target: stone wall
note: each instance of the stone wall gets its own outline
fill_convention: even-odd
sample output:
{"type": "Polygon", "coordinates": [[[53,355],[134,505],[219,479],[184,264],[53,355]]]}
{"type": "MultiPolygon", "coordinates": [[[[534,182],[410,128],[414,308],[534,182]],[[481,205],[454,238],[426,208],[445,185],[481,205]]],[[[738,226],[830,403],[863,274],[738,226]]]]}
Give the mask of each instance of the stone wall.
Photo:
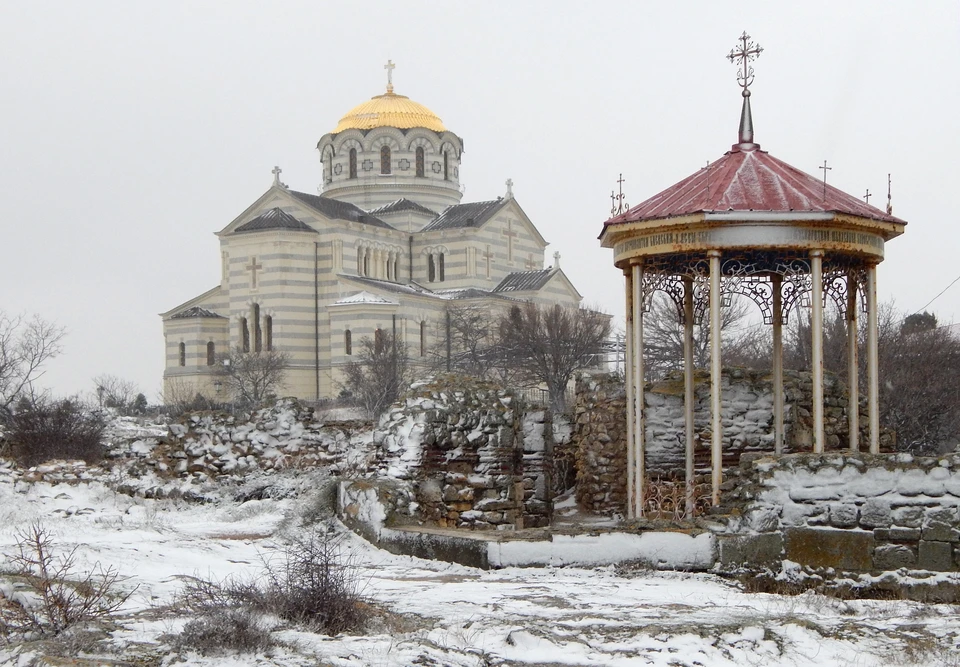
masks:
{"type": "MultiPolygon", "coordinates": [[[[586,509],[606,514],[622,512],[625,505],[626,460],[625,403],[623,381],[616,376],[602,375],[578,380],[575,407],[576,422],[573,438],[578,450],[578,503],[586,509]]],[[[723,427],[723,464],[725,468],[738,466],[743,453],[773,452],[773,392],[771,375],[767,372],[729,368],[723,370],[721,412],[723,427]]],[[[682,374],[676,373],[659,382],[647,384],[645,395],[646,417],[646,473],[653,478],[677,479],[683,477],[685,462],[684,386],[682,374]]],[[[785,410],[785,453],[812,450],[812,380],[809,372],[785,371],[784,382],[785,410]]],[[[831,374],[825,374],[824,405],[826,448],[832,451],[846,446],[848,438],[846,386],[831,374]]],[[[709,374],[699,370],[695,375],[695,467],[699,475],[709,473],[711,430],[709,374]]],[[[867,441],[866,404],[861,402],[861,441],[867,441]]],[[[885,432],[880,443],[886,447],[892,446],[892,438],[885,432]]]]}
{"type": "Polygon", "coordinates": [[[747,461],[731,477],[736,480],[736,489],[724,499],[724,507],[733,515],[727,529],[742,536],[721,541],[721,563],[730,566],[757,560],[757,549],[764,554],[759,560],[789,560],[810,568],[831,568],[844,571],[890,571],[902,568],[932,571],[955,571],[960,569],[960,453],[939,457],[914,457],[908,454],[871,455],[859,453],[834,453],[822,455],[800,454],[747,461]]]}
{"type": "Polygon", "coordinates": [[[382,454],[381,474],[412,482],[414,490],[412,501],[417,505],[407,512],[435,526],[478,529],[507,529],[549,526],[552,514],[552,470],[553,444],[550,412],[545,410],[527,411],[523,399],[491,384],[461,377],[446,377],[417,388],[407,396],[403,404],[394,406],[380,424],[377,436],[382,454]]]}

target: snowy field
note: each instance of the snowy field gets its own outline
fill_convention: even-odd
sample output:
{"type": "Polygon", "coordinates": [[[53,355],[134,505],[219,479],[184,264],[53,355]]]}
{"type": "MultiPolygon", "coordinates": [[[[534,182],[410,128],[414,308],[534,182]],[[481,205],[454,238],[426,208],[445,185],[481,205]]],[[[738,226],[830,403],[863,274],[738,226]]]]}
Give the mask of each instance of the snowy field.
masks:
{"type": "MultiPolygon", "coordinates": [[[[477,570],[457,565],[389,555],[350,535],[346,544],[359,569],[366,597],[392,611],[400,622],[364,635],[326,637],[276,623],[273,634],[281,645],[262,654],[205,656],[173,649],[168,640],[190,619],[172,605],[185,576],[221,576],[254,572],[264,556],[273,553],[310,505],[310,478],[286,477],[285,485],[308,490],[282,500],[224,501],[201,505],[169,500],[144,500],[116,494],[99,481],[74,485],[24,482],[0,467],[0,551],[9,553],[19,531],[40,519],[64,548],[79,545],[83,563],[111,565],[128,578],[123,586],[138,587],[119,614],[119,624],[96,651],[121,662],[91,662],[82,664],[282,666],[535,665],[960,665],[960,608],[899,601],[841,601],[809,593],[794,597],[743,593],[736,583],[712,575],[658,572],[628,567],[477,570]]],[[[40,665],[36,646],[0,647],[0,665],[40,665]]]]}

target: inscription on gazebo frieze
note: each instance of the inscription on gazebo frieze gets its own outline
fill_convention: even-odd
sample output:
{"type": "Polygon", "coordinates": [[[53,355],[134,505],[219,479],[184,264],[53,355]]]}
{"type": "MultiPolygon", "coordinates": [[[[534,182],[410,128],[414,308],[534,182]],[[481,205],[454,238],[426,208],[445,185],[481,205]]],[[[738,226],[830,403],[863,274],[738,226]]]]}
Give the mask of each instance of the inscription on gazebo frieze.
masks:
{"type": "Polygon", "coordinates": [[[615,244],[615,263],[635,257],[674,252],[688,252],[707,249],[729,249],[775,247],[781,249],[811,250],[815,249],[851,252],[883,258],[884,240],[881,235],[868,232],[845,229],[817,227],[802,227],[772,224],[747,224],[732,227],[695,230],[658,231],[643,235],[636,235],[615,244]]]}

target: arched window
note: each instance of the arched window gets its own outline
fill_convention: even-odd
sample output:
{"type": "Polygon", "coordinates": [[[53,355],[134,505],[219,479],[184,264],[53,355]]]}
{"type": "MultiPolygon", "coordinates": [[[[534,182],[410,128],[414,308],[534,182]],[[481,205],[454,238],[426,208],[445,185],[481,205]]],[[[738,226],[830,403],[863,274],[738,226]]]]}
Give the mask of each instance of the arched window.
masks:
{"type": "Polygon", "coordinates": [[[258,304],[254,303],[251,307],[251,319],[253,323],[254,337],[254,351],[258,353],[262,351],[262,332],[260,320],[260,308],[258,304]]]}
{"type": "Polygon", "coordinates": [[[246,353],[250,351],[250,333],[247,318],[241,316],[240,320],[241,338],[241,351],[246,353]]]}
{"type": "Polygon", "coordinates": [[[426,356],[426,322],[421,320],[420,325],[420,357],[426,356]]]}
{"type": "Polygon", "coordinates": [[[355,148],[351,148],[349,151],[349,179],[357,179],[357,152],[355,148]]]}
{"type": "Polygon", "coordinates": [[[448,152],[443,152],[443,168],[444,180],[449,180],[448,152]]]}
{"type": "Polygon", "coordinates": [[[265,349],[268,351],[272,351],[273,347],[272,337],[273,335],[273,331],[272,316],[267,315],[264,319],[265,339],[265,349]]]}
{"type": "Polygon", "coordinates": [[[325,183],[331,183],[332,181],[333,166],[332,163],[332,156],[328,156],[324,163],[324,168],[323,170],[325,183]]]}
{"type": "Polygon", "coordinates": [[[212,341],[208,341],[206,348],[206,361],[208,366],[212,366],[215,365],[215,343],[212,341]]]}
{"type": "Polygon", "coordinates": [[[344,333],[344,347],[346,355],[352,355],[352,333],[350,329],[346,329],[344,333]]]}
{"type": "Polygon", "coordinates": [[[423,147],[417,147],[415,156],[416,176],[421,177],[425,176],[425,156],[423,147]]]}
{"type": "Polygon", "coordinates": [[[380,148],[381,174],[391,174],[391,151],[390,147],[385,145],[380,148]]]}
{"type": "Polygon", "coordinates": [[[381,354],[384,349],[384,334],[382,329],[378,328],[375,331],[375,354],[381,354]]]}
{"type": "Polygon", "coordinates": [[[438,265],[439,281],[443,282],[445,279],[445,270],[444,272],[445,260],[444,253],[439,253],[438,258],[438,265]]]}
{"type": "Polygon", "coordinates": [[[436,279],[436,266],[433,253],[428,255],[428,281],[433,283],[436,279]]]}
{"type": "Polygon", "coordinates": [[[186,358],[186,352],[185,343],[181,342],[179,344],[179,366],[185,366],[186,358]]]}

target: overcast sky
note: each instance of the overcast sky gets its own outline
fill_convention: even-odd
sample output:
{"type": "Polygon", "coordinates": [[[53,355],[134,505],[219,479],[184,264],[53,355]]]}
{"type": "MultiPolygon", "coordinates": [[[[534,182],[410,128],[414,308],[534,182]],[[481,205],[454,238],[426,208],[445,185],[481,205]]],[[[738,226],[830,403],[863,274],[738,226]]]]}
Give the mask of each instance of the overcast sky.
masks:
{"type": "MultiPolygon", "coordinates": [[[[219,282],[219,251],[215,233],[268,189],[276,163],[291,188],[315,193],[322,174],[315,143],[353,106],[385,90],[384,62],[393,59],[396,91],[430,107],[466,142],[461,175],[466,202],[499,197],[512,177],[517,198],[586,300],[622,317],[622,279],[596,238],[610,210],[609,194],[622,171],[629,204],[636,204],[721,156],[735,141],[741,101],[734,67],[725,57],[744,29],[762,46],[752,97],[756,136],[763,149],[812,175],[828,159],[831,183],[859,197],[869,187],[874,205],[885,206],[887,172],[892,173],[894,214],[909,221],[906,234],[890,243],[879,276],[880,296],[908,312],[921,308],[960,273],[960,238],[954,197],[960,151],[960,40],[957,2],[624,2],[173,2],[1,2],[0,9],[0,186],[5,204],[0,241],[0,308],[9,314],[37,313],[66,327],[65,354],[50,364],[44,383],[59,394],[90,390],[94,376],[105,372],[135,381],[155,401],[164,369],[160,314],[219,282]]],[[[960,321],[960,282],[931,305],[943,322],[960,321]]]]}

